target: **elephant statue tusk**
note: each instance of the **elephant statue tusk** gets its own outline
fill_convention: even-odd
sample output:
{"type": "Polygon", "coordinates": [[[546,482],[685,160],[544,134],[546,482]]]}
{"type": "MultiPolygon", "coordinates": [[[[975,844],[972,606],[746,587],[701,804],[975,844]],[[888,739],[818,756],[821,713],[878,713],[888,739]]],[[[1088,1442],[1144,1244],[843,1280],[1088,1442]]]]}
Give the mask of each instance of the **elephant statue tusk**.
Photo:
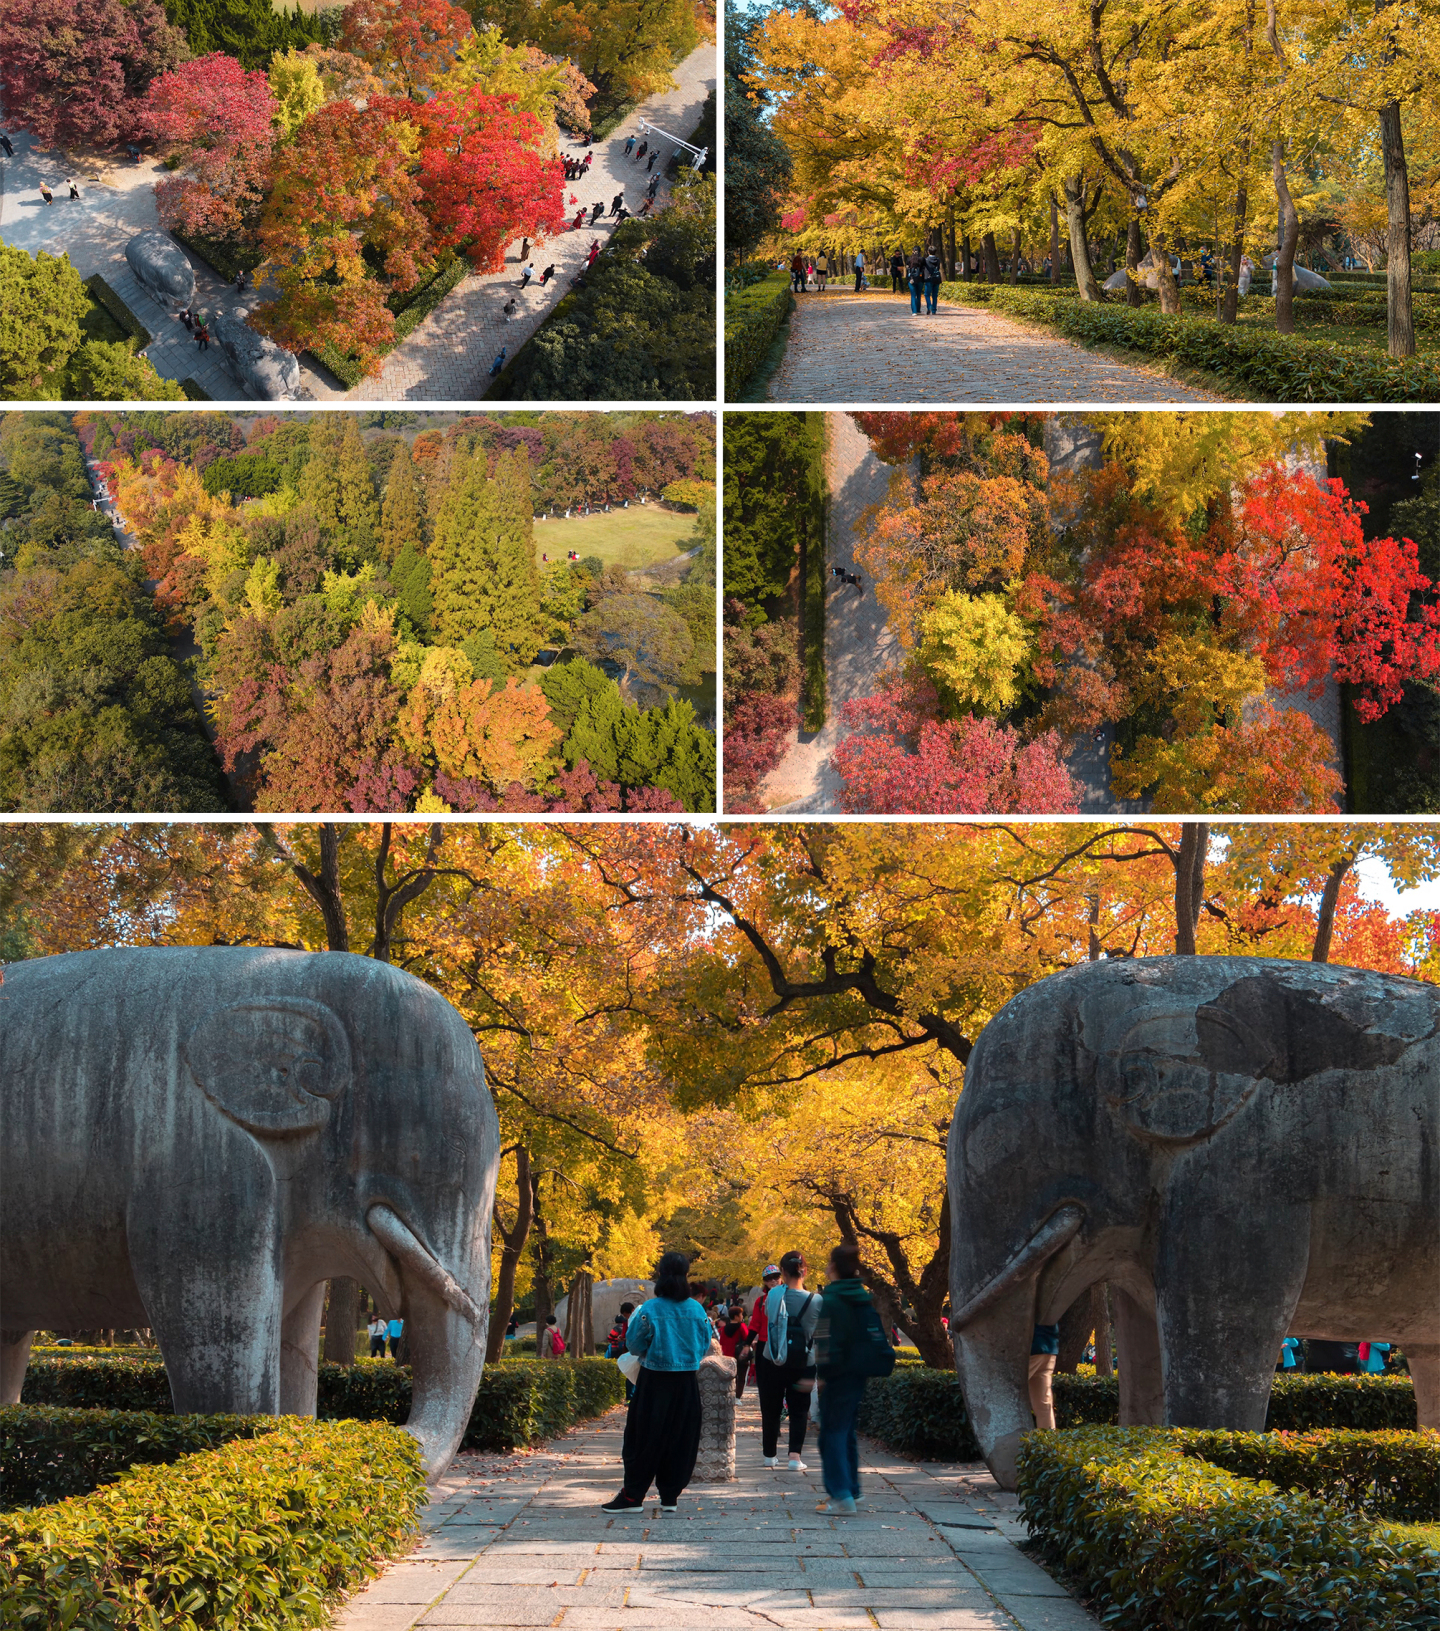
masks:
{"type": "Polygon", "coordinates": [[[1078,1205],[1065,1205],[1054,1213],[996,1276],[951,1317],[950,1330],[953,1334],[979,1315],[1014,1285],[1051,1257],[1077,1233],[1084,1221],[1084,1212],[1078,1205]]]}
{"type": "Polygon", "coordinates": [[[426,1248],[393,1210],[384,1204],[377,1203],[368,1208],[366,1223],[391,1256],[432,1289],[450,1307],[461,1314],[474,1325],[480,1325],[481,1316],[474,1301],[426,1248]]]}

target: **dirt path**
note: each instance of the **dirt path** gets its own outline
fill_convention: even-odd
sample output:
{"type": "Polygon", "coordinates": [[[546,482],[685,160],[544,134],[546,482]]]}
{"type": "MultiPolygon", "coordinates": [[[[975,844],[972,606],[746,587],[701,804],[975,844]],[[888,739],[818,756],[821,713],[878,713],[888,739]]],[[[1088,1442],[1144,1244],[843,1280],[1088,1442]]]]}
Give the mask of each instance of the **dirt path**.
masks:
{"type": "Polygon", "coordinates": [[[1222,400],[1143,368],[1122,363],[977,307],[941,304],[936,316],[912,315],[908,297],[875,291],[858,295],[842,287],[826,293],[797,295],[785,357],[770,383],[766,399],[774,402],[1007,403],[1129,402],[1188,403],[1222,400]]]}
{"type": "MultiPolygon", "coordinates": [[[[795,732],[783,760],[761,785],[760,798],[772,811],[788,813],[832,813],[840,811],[840,781],[829,762],[833,749],[846,733],[840,722],[845,701],[873,693],[880,673],[899,658],[899,645],[866,573],[863,593],[832,576],[827,576],[825,653],[826,657],[827,721],[817,734],[795,732]]],[[[866,508],[885,499],[893,470],[875,458],[868,440],[848,413],[826,414],[826,472],[827,480],[826,571],[837,565],[854,571],[855,525],[866,508]]]]}

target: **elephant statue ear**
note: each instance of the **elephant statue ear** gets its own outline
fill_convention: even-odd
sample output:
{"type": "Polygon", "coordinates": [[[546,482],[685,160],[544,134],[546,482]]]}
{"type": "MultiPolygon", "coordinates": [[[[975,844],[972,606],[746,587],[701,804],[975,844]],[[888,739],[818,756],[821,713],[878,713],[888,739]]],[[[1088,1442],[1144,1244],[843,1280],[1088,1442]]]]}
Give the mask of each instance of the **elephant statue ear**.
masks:
{"type": "Polygon", "coordinates": [[[1270,1042],[1239,1017],[1209,1005],[1195,1014],[1185,1012],[1149,1014],[1130,1028],[1116,1049],[1099,1061],[1099,1081],[1107,1103],[1133,1134],[1148,1142],[1179,1147],[1211,1138],[1246,1105],[1257,1091],[1260,1081],[1276,1074],[1270,1042]]]}
{"type": "Polygon", "coordinates": [[[349,1041],[334,1011],[319,1003],[296,997],[239,1003],[212,1010],[196,1025],[184,1047],[184,1061],[205,1096],[232,1120],[258,1136],[281,1137],[306,1133],[322,1127],[330,1115],[330,1103],[346,1089],[352,1076],[349,1041]]]}

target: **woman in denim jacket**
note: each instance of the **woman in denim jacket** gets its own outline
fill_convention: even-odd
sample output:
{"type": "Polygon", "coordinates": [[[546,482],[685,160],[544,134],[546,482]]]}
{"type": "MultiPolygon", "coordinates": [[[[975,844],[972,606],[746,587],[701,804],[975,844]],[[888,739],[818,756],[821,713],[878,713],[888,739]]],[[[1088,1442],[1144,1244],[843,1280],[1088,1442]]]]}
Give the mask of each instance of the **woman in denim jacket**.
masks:
{"type": "Polygon", "coordinates": [[[675,1512],[679,1493],[685,1489],[693,1475],[701,1430],[701,1407],[697,1373],[715,1335],[702,1304],[690,1296],[687,1255],[673,1251],[664,1253],[655,1272],[655,1294],[631,1315],[626,1335],[626,1348],[643,1361],[628,1411],[622,1446],[624,1477],[622,1491],[601,1509],[612,1514],[642,1510],[652,1482],[656,1485],[662,1513],[675,1512]]]}

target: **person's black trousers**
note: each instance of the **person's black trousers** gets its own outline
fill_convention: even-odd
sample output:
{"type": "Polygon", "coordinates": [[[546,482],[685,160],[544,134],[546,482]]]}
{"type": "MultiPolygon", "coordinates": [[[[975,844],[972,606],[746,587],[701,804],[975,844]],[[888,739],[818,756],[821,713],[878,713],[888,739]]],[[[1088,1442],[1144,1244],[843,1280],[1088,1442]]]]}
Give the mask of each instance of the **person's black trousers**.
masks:
{"type": "Polygon", "coordinates": [[[905,292],[905,282],[904,275],[898,271],[892,270],[892,293],[905,292]]]}
{"type": "Polygon", "coordinates": [[[661,1372],[642,1367],[629,1407],[623,1437],[624,1493],[636,1501],[644,1501],[653,1481],[662,1504],[673,1504],[693,1476],[701,1428],[701,1409],[697,1372],[661,1372]]]}
{"type": "Polygon", "coordinates": [[[774,1457],[777,1451],[782,1403],[789,1411],[789,1454],[799,1456],[803,1450],[808,1424],[811,1394],[792,1386],[787,1387],[783,1371],[762,1355],[756,1360],[756,1383],[762,1418],[762,1452],[765,1457],[774,1457]]]}

